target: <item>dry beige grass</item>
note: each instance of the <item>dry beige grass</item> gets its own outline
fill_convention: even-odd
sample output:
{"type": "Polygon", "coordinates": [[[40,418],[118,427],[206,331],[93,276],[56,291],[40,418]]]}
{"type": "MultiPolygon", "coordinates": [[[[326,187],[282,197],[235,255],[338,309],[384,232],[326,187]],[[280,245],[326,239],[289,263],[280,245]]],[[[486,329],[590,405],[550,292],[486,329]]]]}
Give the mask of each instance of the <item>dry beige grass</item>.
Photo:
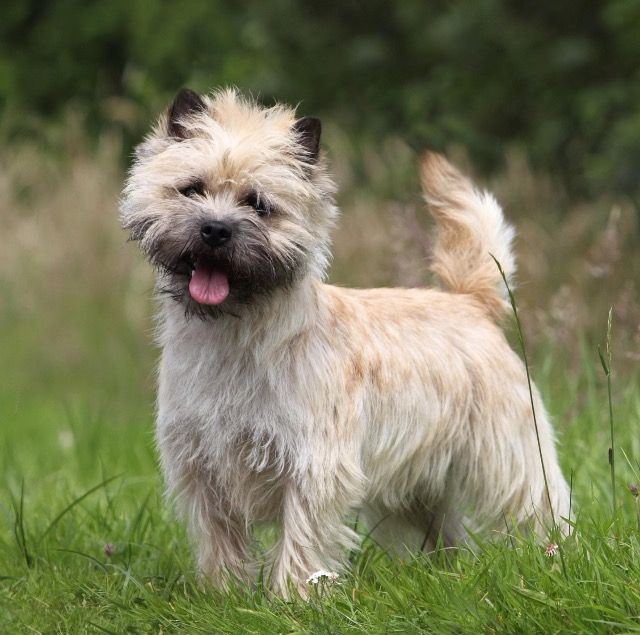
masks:
{"type": "Polygon", "coordinates": [[[121,149],[116,139],[104,138],[91,153],[83,144],[68,143],[58,160],[45,155],[36,146],[28,145],[6,150],[0,154],[0,218],[7,248],[0,265],[0,274],[8,285],[10,294],[17,306],[28,313],[42,310],[43,305],[50,306],[80,298],[90,301],[110,295],[115,289],[130,288],[129,308],[138,311],[138,297],[150,281],[134,250],[127,249],[117,219],[118,198],[122,177],[119,161],[121,149]]]}

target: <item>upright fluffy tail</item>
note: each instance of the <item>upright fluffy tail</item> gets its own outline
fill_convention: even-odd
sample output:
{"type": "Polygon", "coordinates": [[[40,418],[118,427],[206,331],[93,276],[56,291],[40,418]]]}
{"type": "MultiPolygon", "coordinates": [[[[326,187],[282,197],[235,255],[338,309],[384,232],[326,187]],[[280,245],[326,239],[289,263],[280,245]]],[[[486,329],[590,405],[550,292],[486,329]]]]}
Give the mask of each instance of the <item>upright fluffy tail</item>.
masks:
{"type": "Polygon", "coordinates": [[[437,231],[431,268],[445,287],[454,292],[468,294],[474,297],[492,317],[498,319],[509,309],[507,292],[498,268],[492,255],[500,262],[510,284],[515,270],[515,262],[511,247],[515,230],[505,221],[501,208],[490,193],[479,190],[441,155],[427,151],[422,160],[421,173],[424,195],[436,224],[437,231]]]}

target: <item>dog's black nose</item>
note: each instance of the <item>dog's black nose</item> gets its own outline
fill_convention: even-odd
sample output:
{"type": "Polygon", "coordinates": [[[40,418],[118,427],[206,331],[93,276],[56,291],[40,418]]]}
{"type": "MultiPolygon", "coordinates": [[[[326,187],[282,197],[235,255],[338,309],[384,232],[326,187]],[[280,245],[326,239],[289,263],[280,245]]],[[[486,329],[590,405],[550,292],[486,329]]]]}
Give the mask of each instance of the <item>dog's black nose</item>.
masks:
{"type": "Polygon", "coordinates": [[[212,247],[218,247],[228,242],[232,235],[232,229],[230,225],[220,221],[211,221],[201,225],[200,233],[203,240],[206,244],[212,247]]]}

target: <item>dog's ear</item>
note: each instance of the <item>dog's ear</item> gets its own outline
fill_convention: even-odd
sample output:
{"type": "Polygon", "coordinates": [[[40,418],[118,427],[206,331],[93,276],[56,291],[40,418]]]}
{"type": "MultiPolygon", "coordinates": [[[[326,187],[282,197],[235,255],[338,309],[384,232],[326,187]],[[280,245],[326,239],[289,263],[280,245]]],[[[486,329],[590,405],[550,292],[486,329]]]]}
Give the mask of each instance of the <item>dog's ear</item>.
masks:
{"type": "Polygon", "coordinates": [[[321,131],[321,123],[320,119],[313,117],[303,117],[295,122],[293,129],[297,136],[298,143],[302,148],[304,152],[304,159],[311,164],[315,164],[318,160],[321,131]]]}
{"type": "Polygon", "coordinates": [[[167,135],[181,139],[186,139],[190,134],[183,124],[185,119],[194,114],[205,111],[207,107],[205,102],[200,95],[187,88],[183,88],[178,93],[168,110],[167,117],[167,135]]]}

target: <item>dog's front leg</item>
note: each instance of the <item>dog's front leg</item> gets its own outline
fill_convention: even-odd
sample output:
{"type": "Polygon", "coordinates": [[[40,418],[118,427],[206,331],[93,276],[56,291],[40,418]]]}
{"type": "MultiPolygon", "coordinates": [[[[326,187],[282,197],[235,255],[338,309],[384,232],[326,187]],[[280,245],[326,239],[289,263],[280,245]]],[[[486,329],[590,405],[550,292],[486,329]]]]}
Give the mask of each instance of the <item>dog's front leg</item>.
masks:
{"type": "Polygon", "coordinates": [[[250,579],[254,575],[256,567],[249,549],[251,538],[247,524],[238,514],[233,513],[226,497],[209,483],[204,484],[197,480],[193,480],[190,487],[184,489],[178,497],[179,506],[183,515],[188,519],[190,533],[196,547],[198,569],[215,587],[226,588],[230,578],[250,579]]]}
{"type": "Polygon", "coordinates": [[[302,482],[292,482],[288,485],[283,503],[281,536],[275,550],[275,556],[270,577],[270,585],[279,594],[286,598],[292,589],[296,589],[304,598],[308,593],[307,578],[313,573],[322,569],[337,571],[343,570],[343,561],[347,550],[358,545],[357,535],[345,522],[358,494],[356,482],[339,482],[339,473],[328,470],[321,476],[317,475],[302,482]]]}
{"type": "Polygon", "coordinates": [[[196,535],[198,562],[199,569],[215,587],[227,588],[230,580],[234,578],[251,579],[255,572],[255,566],[252,562],[248,550],[249,539],[243,526],[229,519],[219,519],[214,521],[210,520],[208,526],[197,531],[196,535]]]}

